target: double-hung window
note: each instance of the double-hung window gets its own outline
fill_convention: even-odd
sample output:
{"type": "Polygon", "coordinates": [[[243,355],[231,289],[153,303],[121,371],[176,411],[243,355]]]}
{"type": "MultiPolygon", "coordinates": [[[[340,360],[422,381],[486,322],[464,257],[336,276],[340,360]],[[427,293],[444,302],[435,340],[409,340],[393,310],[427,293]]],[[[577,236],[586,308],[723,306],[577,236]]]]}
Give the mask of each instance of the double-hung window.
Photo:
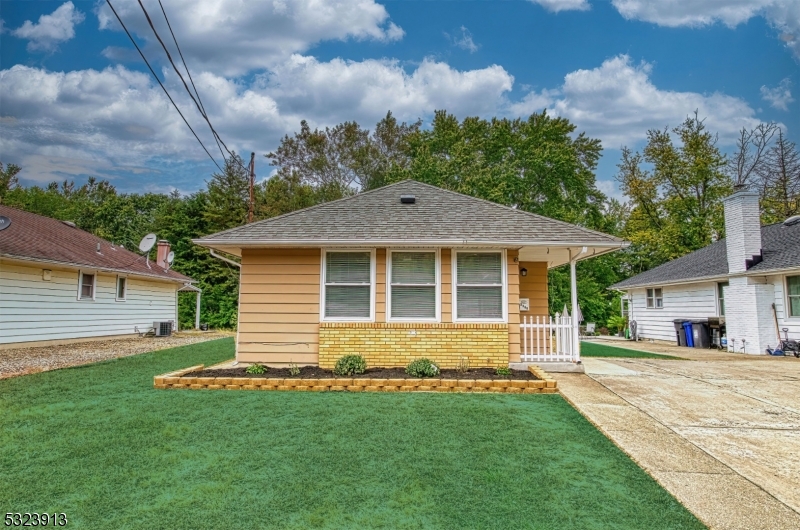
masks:
{"type": "Polygon", "coordinates": [[[373,251],[325,251],[324,264],[323,318],[330,320],[371,320],[373,313],[373,251]]]}
{"type": "Polygon", "coordinates": [[[95,281],[96,277],[94,274],[81,272],[79,274],[79,285],[78,300],[94,300],[95,294],[95,281]]]}
{"type": "Polygon", "coordinates": [[[647,308],[663,308],[663,293],[662,288],[648,288],[646,291],[646,304],[647,308]]]}
{"type": "Polygon", "coordinates": [[[721,316],[725,316],[725,293],[729,284],[728,282],[721,282],[717,284],[718,294],[718,306],[719,310],[718,315],[721,316]]]}
{"type": "Polygon", "coordinates": [[[456,251],[454,272],[455,280],[455,307],[457,320],[492,321],[501,321],[505,319],[504,304],[504,292],[505,284],[504,277],[503,256],[502,252],[496,252],[456,251]]]}
{"type": "Polygon", "coordinates": [[[790,276],[786,278],[787,296],[788,310],[787,314],[791,317],[800,317],[800,276],[790,276]]]}
{"type": "Polygon", "coordinates": [[[117,278],[116,297],[116,301],[125,301],[127,292],[127,278],[123,276],[118,276],[117,278]]]}
{"type": "Polygon", "coordinates": [[[389,310],[390,319],[399,320],[437,320],[438,316],[437,275],[437,251],[391,251],[389,263],[390,276],[389,285],[389,310]]]}

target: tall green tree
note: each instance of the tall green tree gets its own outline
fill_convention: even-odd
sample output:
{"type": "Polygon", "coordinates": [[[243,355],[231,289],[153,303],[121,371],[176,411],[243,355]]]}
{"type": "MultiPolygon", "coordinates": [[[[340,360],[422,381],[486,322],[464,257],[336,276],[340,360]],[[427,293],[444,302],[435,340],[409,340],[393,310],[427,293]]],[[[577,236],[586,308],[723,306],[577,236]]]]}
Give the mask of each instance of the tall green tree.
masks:
{"type": "Polygon", "coordinates": [[[8,166],[4,167],[2,162],[0,162],[0,203],[2,203],[7,193],[11,190],[18,186],[18,179],[17,175],[21,169],[20,167],[14,164],[9,164],[8,166]]]}
{"type": "Polygon", "coordinates": [[[207,202],[202,214],[212,232],[219,231],[245,224],[248,220],[250,188],[250,179],[249,174],[240,156],[235,153],[226,160],[222,173],[213,173],[211,180],[207,182],[207,202]]]}
{"type": "Polygon", "coordinates": [[[630,273],[637,273],[703,247],[724,236],[724,216],[721,199],[732,192],[732,181],[725,171],[726,159],[716,145],[717,137],[707,130],[702,120],[695,114],[673,129],[651,130],[647,132],[647,143],[642,153],[635,153],[624,147],[617,177],[623,191],[630,201],[631,211],[622,234],[632,242],[630,273]]]}

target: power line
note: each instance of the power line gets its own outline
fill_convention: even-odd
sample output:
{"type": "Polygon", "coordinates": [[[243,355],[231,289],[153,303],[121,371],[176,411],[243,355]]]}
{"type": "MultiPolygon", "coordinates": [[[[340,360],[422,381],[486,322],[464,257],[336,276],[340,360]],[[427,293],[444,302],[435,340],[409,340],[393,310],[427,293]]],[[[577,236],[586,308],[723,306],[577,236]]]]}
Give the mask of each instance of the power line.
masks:
{"type": "Polygon", "coordinates": [[[224,173],[223,169],[219,165],[210,153],[186,119],[153,69],[136,42],[135,41],[120,17],[109,0],[105,0],[135,47],[144,61],[151,73],[155,78],[170,101],[183,120],[186,125],[211,159],[220,171],[224,173]]]}
{"type": "MultiPolygon", "coordinates": [[[[233,153],[229,150],[224,142],[214,128],[204,110],[193,95],[180,71],[177,67],[168,49],[158,33],[146,9],[141,0],[137,0],[152,30],[165,52],[169,61],[183,84],[190,97],[195,104],[198,110],[205,120],[215,137],[228,153],[229,157],[233,157],[233,153]]],[[[243,170],[248,171],[239,160],[234,160],[240,165],[243,170]]],[[[224,153],[222,158],[225,158],[224,153]]]]}

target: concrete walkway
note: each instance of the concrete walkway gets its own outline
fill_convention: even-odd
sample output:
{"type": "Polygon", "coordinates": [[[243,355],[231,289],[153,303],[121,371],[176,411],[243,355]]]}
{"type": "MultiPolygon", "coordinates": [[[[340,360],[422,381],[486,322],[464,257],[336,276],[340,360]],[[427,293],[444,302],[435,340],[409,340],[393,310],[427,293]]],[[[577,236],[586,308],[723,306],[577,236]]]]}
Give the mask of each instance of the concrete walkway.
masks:
{"type": "Polygon", "coordinates": [[[792,358],[750,358],[738,355],[733,358],[721,353],[699,361],[584,358],[586,374],[554,374],[562,395],[711,529],[800,529],[800,360],[792,358]]]}

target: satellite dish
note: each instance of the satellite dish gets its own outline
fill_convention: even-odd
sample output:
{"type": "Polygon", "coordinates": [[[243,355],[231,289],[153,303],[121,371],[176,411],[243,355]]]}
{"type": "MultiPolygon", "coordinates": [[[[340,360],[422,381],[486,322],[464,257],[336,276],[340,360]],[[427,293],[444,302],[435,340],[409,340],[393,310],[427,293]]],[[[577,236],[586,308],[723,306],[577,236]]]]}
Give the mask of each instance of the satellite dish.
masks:
{"type": "Polygon", "coordinates": [[[10,226],[11,222],[11,221],[8,217],[4,216],[0,216],[0,230],[2,230],[10,226]]]}
{"type": "Polygon", "coordinates": [[[174,260],[175,256],[175,255],[174,251],[170,251],[172,252],[169,252],[166,258],[166,260],[168,264],[172,264],[174,260]]]}
{"type": "Polygon", "coordinates": [[[157,237],[154,233],[149,233],[142,239],[139,245],[139,249],[142,253],[146,253],[150,251],[156,243],[157,237]]]}

